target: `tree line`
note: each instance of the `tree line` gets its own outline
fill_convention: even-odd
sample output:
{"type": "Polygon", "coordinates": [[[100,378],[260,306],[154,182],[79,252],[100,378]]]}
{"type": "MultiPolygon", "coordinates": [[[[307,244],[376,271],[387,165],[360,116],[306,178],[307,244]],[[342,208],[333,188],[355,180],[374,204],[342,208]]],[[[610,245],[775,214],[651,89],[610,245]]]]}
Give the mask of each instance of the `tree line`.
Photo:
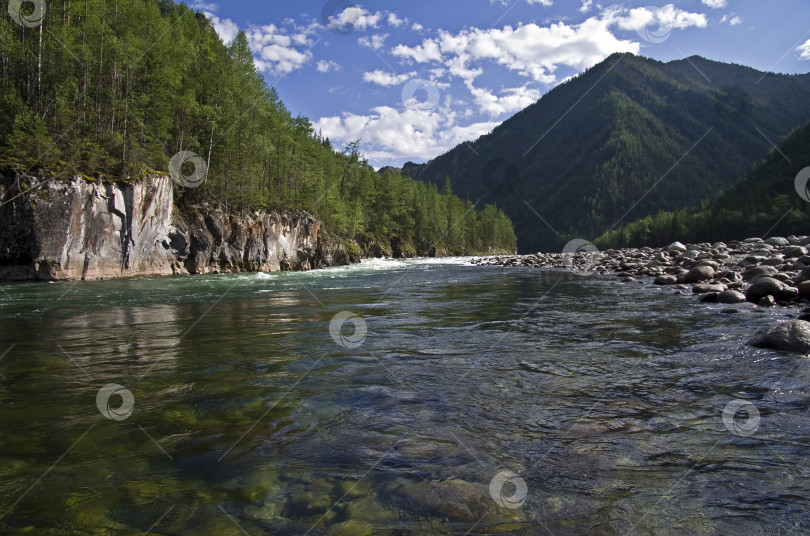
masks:
{"type": "Polygon", "coordinates": [[[167,170],[171,157],[182,150],[198,154],[207,165],[207,179],[198,189],[177,189],[180,202],[214,201],[233,213],[244,213],[254,208],[281,210],[305,209],[318,215],[328,231],[355,241],[361,246],[375,243],[407,253],[424,254],[434,249],[452,254],[482,253],[492,250],[515,250],[516,241],[510,220],[493,205],[479,207],[454,195],[449,184],[440,190],[437,186],[414,181],[388,169],[378,174],[360,154],[359,139],[340,149],[314,129],[308,118],[288,111],[275,89],[268,86],[255,66],[246,35],[241,30],[230,45],[223,44],[205,15],[168,0],[65,0],[48,2],[40,24],[25,23],[32,14],[33,2],[23,3],[22,23],[4,10],[0,20],[0,167],[6,174],[43,172],[65,176],[80,173],[91,179],[101,174],[108,180],[129,180],[145,169],[167,170]]]}
{"type": "MultiPolygon", "coordinates": [[[[725,241],[750,237],[786,236],[791,234],[802,235],[810,234],[810,203],[801,196],[795,183],[799,173],[810,165],[810,122],[787,136],[778,149],[772,149],[765,158],[754,165],[752,171],[743,179],[711,200],[702,202],[699,206],[678,211],[662,211],[627,224],[598,238],[593,242],[600,248],[663,246],[675,241],[690,243],[725,241]]],[[[803,193],[810,200],[810,190],[803,193]]]]}

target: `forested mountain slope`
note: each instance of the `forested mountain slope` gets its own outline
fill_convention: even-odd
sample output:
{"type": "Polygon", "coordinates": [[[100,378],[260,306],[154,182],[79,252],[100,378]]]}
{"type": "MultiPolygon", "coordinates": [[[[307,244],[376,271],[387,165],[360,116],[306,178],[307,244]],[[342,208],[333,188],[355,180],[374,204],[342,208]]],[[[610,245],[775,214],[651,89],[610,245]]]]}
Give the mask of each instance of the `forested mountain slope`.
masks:
{"type": "Polygon", "coordinates": [[[693,206],[727,188],[749,172],[755,161],[765,156],[771,141],[777,140],[810,119],[810,88],[805,77],[763,73],[747,67],[711,61],[697,56],[667,63],[628,54],[614,54],[598,65],[555,88],[533,104],[474,142],[463,144],[425,164],[405,164],[403,172],[428,183],[441,184],[449,175],[457,194],[496,203],[513,219],[521,251],[558,250],[569,238],[578,237],[593,239],[619,224],[658,212],[693,206]]]}
{"type": "MultiPolygon", "coordinates": [[[[704,203],[701,207],[673,212],[662,212],[630,223],[602,236],[596,240],[597,245],[604,248],[651,246],[663,246],[677,240],[694,243],[724,241],[755,236],[763,237],[810,233],[810,203],[798,194],[795,183],[800,171],[810,166],[810,123],[788,135],[777,150],[771,150],[766,159],[757,164],[749,175],[711,201],[704,203]]],[[[806,191],[804,196],[810,199],[806,191]]]]}
{"type": "MultiPolygon", "coordinates": [[[[215,202],[231,213],[247,214],[253,206],[283,211],[305,209],[322,219],[325,229],[365,248],[409,254],[442,251],[458,254],[515,248],[515,239],[510,222],[496,207],[464,201],[444,190],[391,173],[377,175],[362,157],[356,144],[339,151],[314,131],[308,118],[292,114],[257,70],[243,32],[226,48],[204,15],[169,0],[49,2],[41,24],[20,24],[3,9],[0,20],[0,170],[5,176],[47,174],[66,179],[79,172],[92,179],[104,174],[105,180],[125,180],[138,176],[144,167],[166,171],[171,158],[181,151],[194,152],[207,164],[207,180],[196,189],[179,188],[177,194],[187,202],[215,202]]],[[[12,187],[5,195],[18,195],[12,187]]]]}

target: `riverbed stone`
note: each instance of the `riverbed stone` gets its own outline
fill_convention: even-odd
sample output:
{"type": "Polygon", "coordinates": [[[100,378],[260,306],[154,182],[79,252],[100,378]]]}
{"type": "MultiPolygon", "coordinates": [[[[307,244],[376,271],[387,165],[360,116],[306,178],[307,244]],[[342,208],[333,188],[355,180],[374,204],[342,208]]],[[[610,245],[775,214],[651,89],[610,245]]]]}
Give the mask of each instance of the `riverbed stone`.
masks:
{"type": "Polygon", "coordinates": [[[810,297],[810,281],[805,281],[798,284],[797,288],[801,297],[810,297]]]}
{"type": "Polygon", "coordinates": [[[753,280],[758,277],[763,276],[772,276],[778,273],[780,271],[778,269],[772,266],[758,266],[751,268],[747,269],[742,275],[742,279],[745,281],[749,281],[753,280]]]}
{"type": "Polygon", "coordinates": [[[674,253],[672,252],[681,253],[687,251],[687,247],[683,244],[680,242],[676,241],[671,244],[667,247],[667,252],[674,253]]]}
{"type": "Polygon", "coordinates": [[[798,288],[790,286],[785,286],[782,290],[780,294],[780,298],[785,299],[790,299],[798,297],[800,294],[798,288]]]}
{"type": "Polygon", "coordinates": [[[795,283],[801,283],[801,282],[810,280],[810,267],[808,267],[801,271],[801,272],[794,280],[795,283]]]}
{"type": "Polygon", "coordinates": [[[736,290],[729,289],[722,292],[717,296],[717,302],[725,304],[734,304],[741,303],[746,301],[746,296],[742,293],[736,290]]]}
{"type": "Polygon", "coordinates": [[[692,292],[695,294],[699,294],[714,293],[718,294],[725,290],[725,286],[721,284],[715,283],[704,283],[693,286],[692,292]]]}
{"type": "Polygon", "coordinates": [[[370,536],[373,534],[374,528],[371,524],[366,522],[353,520],[349,520],[331,526],[327,532],[327,536],[370,536]]]}
{"type": "Polygon", "coordinates": [[[715,270],[710,266],[698,266],[691,269],[683,278],[683,283],[697,283],[711,279],[715,276],[715,270]]]}
{"type": "Polygon", "coordinates": [[[774,297],[770,295],[761,298],[757,303],[758,307],[767,308],[773,307],[776,305],[776,301],[774,297]]]}
{"type": "Polygon", "coordinates": [[[708,266],[712,268],[716,273],[720,267],[719,263],[716,262],[712,260],[706,259],[702,260],[700,260],[696,262],[693,266],[693,268],[698,267],[704,266],[708,266]]]}
{"type": "Polygon", "coordinates": [[[774,256],[762,261],[761,266],[771,266],[775,267],[780,266],[785,262],[783,257],[779,256],[774,256]]]}
{"type": "Polygon", "coordinates": [[[783,249],[783,254],[785,258],[800,258],[803,256],[807,255],[808,251],[805,247],[801,246],[791,246],[783,249]]]}
{"type": "Polygon", "coordinates": [[[678,278],[673,275],[665,274],[667,275],[661,275],[655,278],[654,283],[656,285],[670,285],[678,283],[678,278]]]}
{"type": "Polygon", "coordinates": [[[779,296],[781,292],[785,287],[784,283],[776,279],[769,277],[761,277],[751,284],[751,285],[746,292],[746,296],[749,301],[757,302],[762,298],[766,296],[779,296]]]}
{"type": "Polygon", "coordinates": [[[757,334],[746,342],[748,345],[760,348],[769,348],[788,352],[805,354],[810,353],[810,322],[802,320],[788,320],[757,334]]]}

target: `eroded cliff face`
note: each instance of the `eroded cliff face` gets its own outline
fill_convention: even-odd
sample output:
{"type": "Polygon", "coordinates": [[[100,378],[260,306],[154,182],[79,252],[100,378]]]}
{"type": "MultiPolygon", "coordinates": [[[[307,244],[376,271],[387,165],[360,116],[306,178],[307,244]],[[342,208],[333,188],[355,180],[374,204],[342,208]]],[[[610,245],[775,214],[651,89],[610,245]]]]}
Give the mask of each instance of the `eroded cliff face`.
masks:
{"type": "Polygon", "coordinates": [[[168,176],[155,174],[131,183],[91,182],[75,176],[71,181],[27,179],[28,185],[5,179],[0,185],[0,279],[31,280],[83,280],[190,273],[195,274],[252,271],[305,270],[349,262],[342,244],[323,239],[319,221],[307,214],[298,212],[286,214],[255,212],[244,218],[229,217],[214,207],[206,206],[177,208],[174,203],[172,182],[168,176]]]}

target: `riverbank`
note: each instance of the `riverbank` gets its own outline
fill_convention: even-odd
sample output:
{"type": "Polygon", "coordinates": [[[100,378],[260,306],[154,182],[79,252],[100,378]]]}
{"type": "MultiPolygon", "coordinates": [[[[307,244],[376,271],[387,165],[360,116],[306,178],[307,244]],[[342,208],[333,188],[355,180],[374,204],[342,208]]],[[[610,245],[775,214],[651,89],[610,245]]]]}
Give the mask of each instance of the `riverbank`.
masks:
{"type": "MultiPolygon", "coordinates": [[[[599,274],[618,277],[623,284],[637,282],[682,293],[693,293],[697,302],[765,308],[779,307],[797,308],[810,306],[810,236],[789,236],[787,237],[753,238],[737,241],[686,245],[678,242],[662,248],[634,248],[600,251],[588,244],[578,245],[579,251],[560,253],[538,253],[533,255],[493,256],[474,259],[473,264],[485,266],[515,266],[566,269],[579,274],[599,274]]],[[[803,353],[810,353],[810,321],[810,311],[802,310],[798,315],[798,320],[789,320],[783,327],[778,325],[748,341],[753,345],[803,353]]],[[[730,306],[729,312],[741,310],[730,306]]]]}
{"type": "MultiPolygon", "coordinates": [[[[77,175],[68,180],[38,177],[0,177],[0,280],[33,281],[93,280],[192,274],[196,275],[255,272],[303,271],[356,263],[365,258],[409,258],[421,255],[441,258],[449,253],[440,247],[418,247],[398,236],[375,237],[364,234],[351,238],[337,235],[315,214],[301,210],[240,209],[236,214],[220,203],[177,196],[171,177],[146,169],[136,180],[114,181],[77,175]]],[[[509,253],[490,249],[489,253],[509,253]]]]}

